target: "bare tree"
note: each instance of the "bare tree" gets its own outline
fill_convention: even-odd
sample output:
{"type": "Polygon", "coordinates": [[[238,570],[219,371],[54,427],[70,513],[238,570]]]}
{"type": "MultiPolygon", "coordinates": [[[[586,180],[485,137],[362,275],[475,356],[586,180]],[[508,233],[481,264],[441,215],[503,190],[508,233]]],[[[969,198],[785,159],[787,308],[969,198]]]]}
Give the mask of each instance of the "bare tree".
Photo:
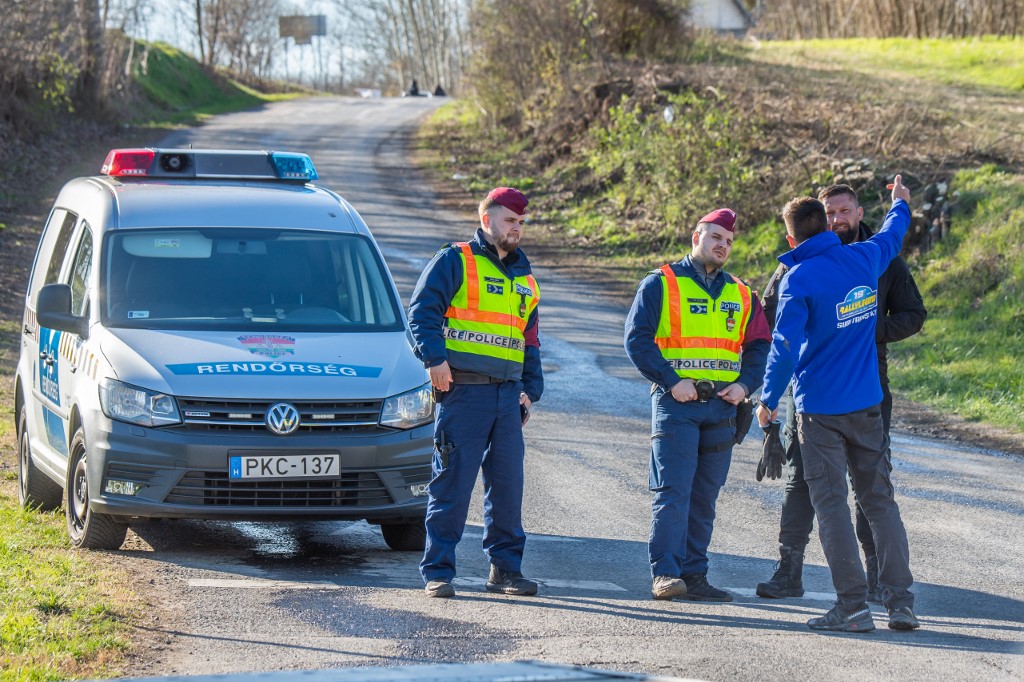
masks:
{"type": "Polygon", "coordinates": [[[364,53],[363,66],[365,71],[377,73],[364,73],[365,78],[382,80],[391,90],[405,89],[413,79],[426,88],[442,85],[446,90],[458,90],[465,64],[465,36],[467,29],[467,0],[337,0],[338,11],[353,28],[352,34],[361,37],[351,46],[364,53]]]}
{"type": "Polygon", "coordinates": [[[845,37],[905,37],[924,38],[977,36],[981,35],[1020,36],[1024,27],[1024,0],[778,0],[772,3],[764,3],[758,30],[777,38],[790,39],[845,37]]]}

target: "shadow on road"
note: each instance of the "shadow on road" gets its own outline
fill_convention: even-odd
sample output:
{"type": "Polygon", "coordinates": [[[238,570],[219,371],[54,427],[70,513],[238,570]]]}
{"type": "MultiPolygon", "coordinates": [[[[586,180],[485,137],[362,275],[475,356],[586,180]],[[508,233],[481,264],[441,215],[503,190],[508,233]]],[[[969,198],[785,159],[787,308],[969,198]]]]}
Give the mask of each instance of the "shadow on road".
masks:
{"type": "MultiPolygon", "coordinates": [[[[361,523],[320,522],[264,524],[181,521],[165,521],[134,524],[135,544],[147,543],[151,549],[128,549],[125,553],[160,562],[215,572],[222,581],[264,580],[294,583],[268,587],[282,591],[275,604],[340,635],[356,636],[375,626],[404,641],[423,631],[454,632],[482,626],[419,612],[433,601],[420,596],[419,553],[388,551],[376,529],[361,523]],[[407,610],[374,606],[365,597],[381,589],[415,591],[416,605],[407,610]],[[311,592],[322,596],[311,600],[311,592]]],[[[821,591],[803,599],[767,600],[739,595],[733,604],[706,604],[682,601],[660,602],[650,601],[645,542],[594,538],[530,535],[525,570],[543,584],[538,598],[513,599],[484,592],[486,560],[479,552],[480,526],[469,525],[460,549],[460,578],[456,603],[514,601],[517,608],[562,611],[581,617],[611,617],[676,625],[790,631],[804,626],[793,623],[819,614],[830,605],[821,591]]],[[[1024,632],[1020,619],[1024,602],[996,594],[932,583],[916,583],[914,589],[923,626],[920,632],[902,633],[880,628],[887,642],[937,649],[1024,654],[1021,642],[1006,639],[1024,632]],[[983,632],[1002,633],[1001,639],[982,636],[983,632]]],[[[734,590],[752,587],[772,573],[773,559],[713,553],[711,581],[734,590]]],[[[827,566],[806,566],[805,588],[827,591],[831,585],[827,566]]],[[[410,650],[409,660],[429,659],[429,651],[410,650]]],[[[474,653],[467,651],[465,660],[472,660],[474,653]]],[[[420,642],[413,649],[431,644],[420,642]]]]}

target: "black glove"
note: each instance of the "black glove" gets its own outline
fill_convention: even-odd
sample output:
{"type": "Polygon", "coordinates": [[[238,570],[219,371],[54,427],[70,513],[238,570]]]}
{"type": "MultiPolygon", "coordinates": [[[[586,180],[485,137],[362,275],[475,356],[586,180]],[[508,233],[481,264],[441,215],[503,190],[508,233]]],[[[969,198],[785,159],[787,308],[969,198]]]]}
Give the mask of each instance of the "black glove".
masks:
{"type": "Polygon", "coordinates": [[[762,455],[756,469],[756,480],[760,482],[766,475],[772,481],[782,476],[782,467],[786,457],[786,453],[782,443],[780,432],[782,422],[774,421],[764,428],[765,434],[762,447],[762,455]]]}

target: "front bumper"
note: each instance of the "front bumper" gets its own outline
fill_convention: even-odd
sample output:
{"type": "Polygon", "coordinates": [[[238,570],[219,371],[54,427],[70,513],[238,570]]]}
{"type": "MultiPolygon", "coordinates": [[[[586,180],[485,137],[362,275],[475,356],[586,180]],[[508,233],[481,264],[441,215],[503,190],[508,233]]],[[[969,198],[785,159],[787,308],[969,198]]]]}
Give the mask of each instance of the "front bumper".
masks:
{"type": "Polygon", "coordinates": [[[379,429],[366,433],[304,433],[281,437],[259,432],[222,433],[184,428],[145,428],[101,418],[95,432],[87,435],[91,508],[96,512],[122,517],[222,520],[334,519],[379,522],[421,519],[427,504],[426,485],[431,478],[432,428],[430,424],[407,431],[379,429]],[[294,455],[333,454],[340,456],[341,470],[335,478],[231,479],[228,474],[230,457],[244,455],[294,455]],[[108,480],[131,482],[136,490],[134,495],[106,493],[108,480]]]}

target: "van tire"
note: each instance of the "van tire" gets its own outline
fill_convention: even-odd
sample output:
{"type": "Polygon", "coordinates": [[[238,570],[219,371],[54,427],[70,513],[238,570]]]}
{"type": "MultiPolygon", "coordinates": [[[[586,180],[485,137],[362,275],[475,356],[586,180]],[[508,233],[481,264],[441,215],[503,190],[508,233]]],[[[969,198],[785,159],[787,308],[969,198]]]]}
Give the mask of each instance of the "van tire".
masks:
{"type": "Polygon", "coordinates": [[[30,436],[27,429],[27,405],[22,405],[19,412],[18,429],[19,459],[18,480],[19,502],[22,507],[27,509],[31,508],[46,512],[54,511],[60,509],[63,497],[63,491],[60,485],[54,481],[35,465],[31,454],[30,436]]]}
{"type": "Polygon", "coordinates": [[[385,523],[381,525],[381,533],[388,547],[396,551],[423,551],[426,543],[426,530],[424,520],[419,519],[411,522],[395,523],[385,523]]]}
{"type": "Polygon", "coordinates": [[[77,548],[117,550],[123,544],[128,528],[127,524],[116,520],[112,516],[94,512],[89,508],[88,457],[83,428],[78,428],[71,443],[68,466],[68,478],[65,488],[66,493],[65,507],[69,537],[73,546],[77,548]]]}

